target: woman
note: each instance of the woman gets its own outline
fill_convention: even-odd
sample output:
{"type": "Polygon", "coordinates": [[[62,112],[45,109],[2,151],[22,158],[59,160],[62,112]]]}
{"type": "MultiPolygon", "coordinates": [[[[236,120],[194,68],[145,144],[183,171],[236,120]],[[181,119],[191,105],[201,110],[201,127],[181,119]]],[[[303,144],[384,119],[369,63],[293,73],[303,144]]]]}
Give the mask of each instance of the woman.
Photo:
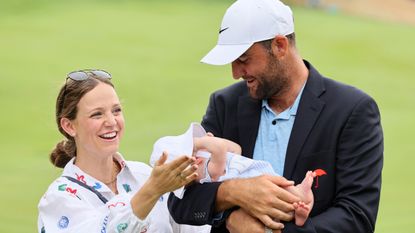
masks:
{"type": "MultiPolygon", "coordinates": [[[[195,172],[197,167],[193,158],[184,156],[165,164],[168,155],[164,153],[153,169],[143,163],[126,161],[117,151],[124,131],[124,121],[121,105],[112,83],[110,74],[101,70],[84,70],[72,72],[68,75],[65,85],[61,88],[56,104],[56,118],[59,131],[67,138],[59,143],[50,155],[51,162],[57,167],[64,168],[62,176],[56,179],[49,187],[39,204],[39,211],[38,228],[39,232],[135,232],[171,232],[179,227],[170,219],[166,204],[167,200],[165,193],[172,191],[194,180],[198,176],[195,172]]],[[[196,227],[192,228],[187,227],[187,232],[199,232],[196,227]]]]}

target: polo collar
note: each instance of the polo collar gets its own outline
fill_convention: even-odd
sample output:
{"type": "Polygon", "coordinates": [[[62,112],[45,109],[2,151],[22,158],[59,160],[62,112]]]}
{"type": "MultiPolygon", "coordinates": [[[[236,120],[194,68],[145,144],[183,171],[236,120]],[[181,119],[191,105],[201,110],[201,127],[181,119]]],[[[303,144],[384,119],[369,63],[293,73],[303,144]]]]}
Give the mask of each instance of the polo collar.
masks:
{"type": "Polygon", "coordinates": [[[296,116],[298,108],[299,103],[305,86],[305,83],[304,83],[292,106],[291,106],[287,109],[277,115],[274,112],[271,108],[268,103],[268,100],[262,100],[262,108],[270,112],[275,115],[277,119],[286,119],[286,120],[290,118],[290,116],[296,116]]]}

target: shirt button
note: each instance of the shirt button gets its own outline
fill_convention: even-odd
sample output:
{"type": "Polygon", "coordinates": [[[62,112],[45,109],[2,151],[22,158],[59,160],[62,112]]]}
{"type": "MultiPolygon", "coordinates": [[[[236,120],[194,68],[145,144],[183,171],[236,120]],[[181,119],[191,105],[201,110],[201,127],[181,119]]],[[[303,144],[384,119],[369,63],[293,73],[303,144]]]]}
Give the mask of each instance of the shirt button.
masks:
{"type": "Polygon", "coordinates": [[[272,123],[272,125],[276,125],[277,124],[277,120],[273,120],[272,123]]]}

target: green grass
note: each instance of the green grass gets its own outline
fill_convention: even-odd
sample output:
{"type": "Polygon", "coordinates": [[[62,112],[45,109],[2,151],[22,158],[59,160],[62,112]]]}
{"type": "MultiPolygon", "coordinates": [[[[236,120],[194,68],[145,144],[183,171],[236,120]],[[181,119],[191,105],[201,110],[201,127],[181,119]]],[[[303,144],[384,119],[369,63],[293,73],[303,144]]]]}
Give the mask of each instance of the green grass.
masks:
{"type": "MultiPolygon", "coordinates": [[[[1,1],[0,7],[0,105],[3,110],[0,125],[2,132],[0,150],[3,160],[0,172],[3,181],[1,191],[0,232],[34,232],[36,228],[38,201],[48,185],[61,172],[48,162],[48,153],[62,137],[58,134],[54,121],[54,104],[58,89],[64,83],[66,72],[82,68],[101,68],[110,71],[124,106],[127,128],[121,150],[127,159],[147,162],[154,141],[160,136],[177,134],[183,131],[191,121],[200,121],[206,107],[209,95],[213,91],[233,82],[229,66],[215,67],[200,64],[199,59],[215,44],[217,31],[223,14],[230,1],[194,0],[158,1],[34,1],[21,0],[17,1],[1,1]]],[[[414,76],[415,48],[412,44],[415,39],[414,27],[331,14],[304,9],[295,8],[297,41],[301,54],[327,76],[356,86],[373,96],[379,104],[385,136],[385,160],[381,204],[376,229],[376,233],[397,232],[412,232],[415,206],[410,200],[415,189],[412,184],[410,170],[414,161],[415,150],[411,143],[414,126],[415,107],[414,76]]]]}

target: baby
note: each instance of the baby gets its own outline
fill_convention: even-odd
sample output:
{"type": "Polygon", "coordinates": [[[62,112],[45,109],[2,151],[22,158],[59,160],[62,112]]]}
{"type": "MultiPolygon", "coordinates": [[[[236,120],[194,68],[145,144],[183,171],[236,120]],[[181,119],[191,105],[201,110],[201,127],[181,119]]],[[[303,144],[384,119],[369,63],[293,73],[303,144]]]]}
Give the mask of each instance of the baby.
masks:
{"type": "MultiPolygon", "coordinates": [[[[155,143],[150,162],[153,165],[161,155],[163,151],[167,151],[169,155],[169,161],[180,155],[191,155],[196,157],[199,165],[198,172],[198,182],[202,182],[223,181],[229,179],[254,177],[266,174],[273,175],[277,175],[272,168],[271,164],[265,161],[253,160],[241,155],[241,148],[238,144],[226,139],[215,137],[210,133],[207,133],[199,123],[192,123],[186,133],[178,136],[168,136],[161,138],[155,143]]],[[[313,206],[314,199],[311,188],[315,174],[309,170],[301,183],[294,186],[283,187],[288,191],[299,197],[301,201],[294,204],[295,210],[295,222],[297,226],[303,226],[313,206]]],[[[178,196],[177,192],[174,193],[178,196]]]]}

